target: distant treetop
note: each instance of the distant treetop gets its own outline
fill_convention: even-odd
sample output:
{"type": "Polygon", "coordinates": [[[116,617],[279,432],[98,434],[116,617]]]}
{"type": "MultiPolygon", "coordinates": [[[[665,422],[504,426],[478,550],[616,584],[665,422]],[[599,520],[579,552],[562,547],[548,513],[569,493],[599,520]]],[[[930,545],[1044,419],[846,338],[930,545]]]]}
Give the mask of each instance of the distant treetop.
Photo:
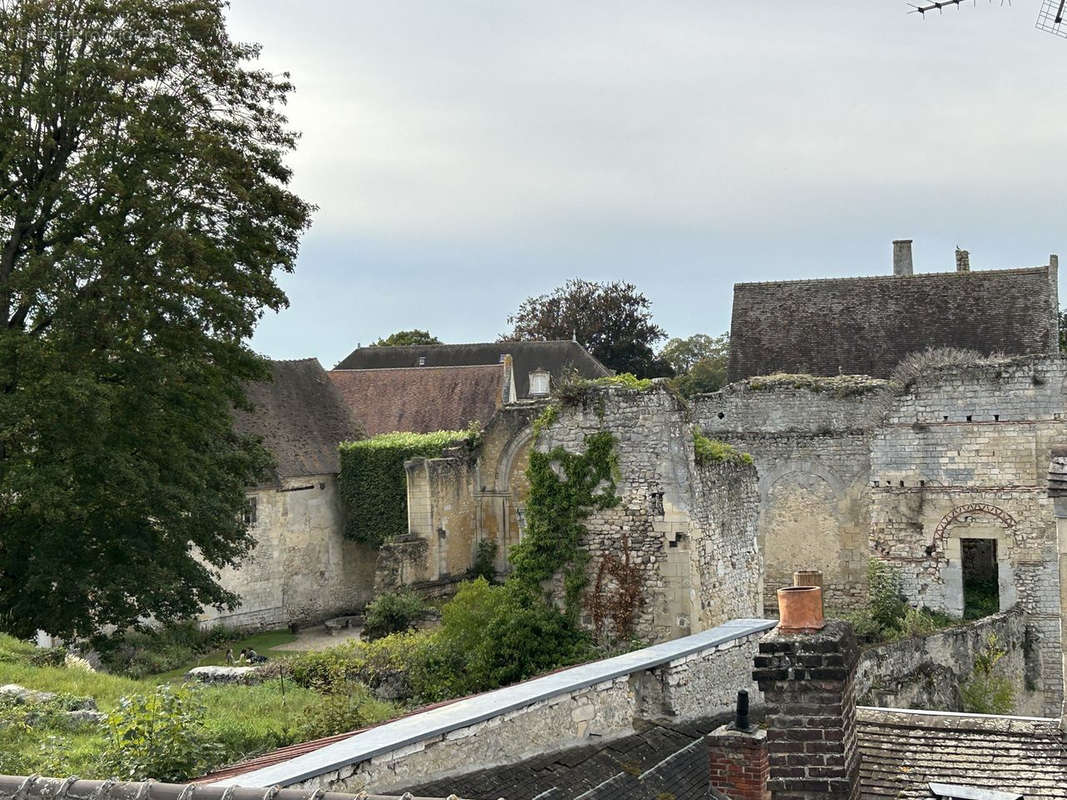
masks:
{"type": "Polygon", "coordinates": [[[413,329],[399,331],[392,334],[387,337],[381,338],[371,344],[371,346],[401,346],[424,345],[438,345],[442,343],[439,339],[433,336],[427,330],[413,329]]]}

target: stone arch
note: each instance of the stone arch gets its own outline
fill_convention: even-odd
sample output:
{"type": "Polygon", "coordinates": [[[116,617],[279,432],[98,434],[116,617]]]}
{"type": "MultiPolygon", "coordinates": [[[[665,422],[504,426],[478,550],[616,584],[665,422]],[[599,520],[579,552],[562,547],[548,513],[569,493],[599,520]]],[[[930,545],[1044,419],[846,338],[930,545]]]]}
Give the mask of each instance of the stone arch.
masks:
{"type": "Polygon", "coordinates": [[[844,483],[834,472],[815,459],[788,460],[784,463],[765,466],[761,464],[759,470],[759,488],[761,503],[765,505],[768,501],[772,487],[786,476],[794,473],[817,476],[827,483],[838,495],[846,490],[844,483]]]}
{"type": "Polygon", "coordinates": [[[527,489],[524,475],[520,480],[515,471],[523,467],[521,458],[532,444],[535,438],[535,433],[531,424],[519,430],[502,448],[496,465],[494,477],[494,513],[498,515],[496,527],[499,536],[496,563],[497,570],[502,572],[508,569],[508,552],[520,540],[524,526],[523,515],[523,503],[527,489]]]}
{"type": "Polygon", "coordinates": [[[510,491],[511,477],[515,459],[534,438],[535,434],[532,425],[522,429],[515,434],[502,449],[500,457],[497,463],[494,479],[494,486],[501,491],[510,491]]]}
{"type": "Polygon", "coordinates": [[[996,547],[996,573],[1001,611],[1014,606],[1017,600],[1018,591],[1014,571],[1012,549],[1020,544],[1016,530],[1016,520],[1002,508],[986,503],[970,503],[955,507],[942,517],[935,529],[934,539],[927,549],[927,555],[937,555],[941,589],[933,597],[924,598],[927,605],[956,616],[962,616],[965,610],[964,581],[966,559],[963,553],[964,540],[994,540],[998,543],[996,547]]]}
{"type": "Polygon", "coordinates": [[[1012,533],[1014,538],[1016,520],[1004,510],[996,506],[985,503],[970,503],[955,507],[940,520],[935,529],[933,540],[928,551],[928,555],[932,555],[936,551],[944,552],[945,542],[948,537],[948,528],[962,517],[973,514],[982,514],[992,516],[1008,531],[1012,533]]]}

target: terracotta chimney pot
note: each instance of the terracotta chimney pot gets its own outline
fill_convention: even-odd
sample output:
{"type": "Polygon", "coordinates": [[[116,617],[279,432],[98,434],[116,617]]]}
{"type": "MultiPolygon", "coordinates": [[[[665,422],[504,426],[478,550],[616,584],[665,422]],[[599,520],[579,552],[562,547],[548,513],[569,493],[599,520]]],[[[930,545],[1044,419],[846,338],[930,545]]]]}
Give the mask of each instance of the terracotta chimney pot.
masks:
{"type": "Polygon", "coordinates": [[[820,631],[825,625],[822,608],[822,589],[818,586],[794,586],[779,588],[777,592],[780,616],[779,629],[786,631],[820,631]]]}

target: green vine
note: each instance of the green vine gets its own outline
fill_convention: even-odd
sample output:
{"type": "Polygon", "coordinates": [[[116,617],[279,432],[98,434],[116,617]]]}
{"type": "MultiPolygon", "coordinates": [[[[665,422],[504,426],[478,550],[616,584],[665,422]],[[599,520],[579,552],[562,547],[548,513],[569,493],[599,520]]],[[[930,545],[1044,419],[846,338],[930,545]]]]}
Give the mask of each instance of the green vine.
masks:
{"type": "Polygon", "coordinates": [[[609,431],[585,436],[586,451],[581,454],[570,453],[559,446],[546,453],[531,451],[527,472],[530,488],[526,509],[527,531],[521,542],[513,548],[510,558],[514,569],[513,577],[533,590],[562,570],[564,575],[565,606],[569,617],[577,619],[581,595],[587,583],[586,568],[589,556],[579,545],[586,531],[583,521],[595,510],[611,509],[621,501],[616,493],[617,457],[614,450],[615,438],[609,431]]]}
{"type": "Polygon", "coordinates": [[[407,533],[407,489],[404,462],[417,457],[438,458],[448,446],[464,443],[473,447],[478,441],[479,431],[473,426],[465,431],[440,431],[426,434],[406,433],[391,433],[360,441],[343,443],[340,447],[340,472],[338,476],[338,490],[346,511],[345,530],[346,537],[378,548],[389,536],[407,533]]]}
{"type": "Polygon", "coordinates": [[[535,439],[538,437],[543,430],[551,426],[557,420],[560,410],[560,406],[556,403],[552,403],[546,407],[534,421],[532,427],[535,439]]]}

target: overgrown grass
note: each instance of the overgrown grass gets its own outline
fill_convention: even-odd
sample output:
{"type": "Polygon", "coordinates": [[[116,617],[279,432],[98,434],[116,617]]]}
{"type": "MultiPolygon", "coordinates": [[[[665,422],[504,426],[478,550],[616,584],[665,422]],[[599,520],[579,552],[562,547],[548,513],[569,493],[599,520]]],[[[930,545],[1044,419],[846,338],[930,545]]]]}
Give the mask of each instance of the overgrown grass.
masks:
{"type": "Polygon", "coordinates": [[[751,455],[737,450],[729,444],[710,439],[702,434],[698,428],[694,427],[692,432],[696,464],[701,466],[721,462],[752,465],[753,461],[751,455]]]}
{"type": "Polygon", "coordinates": [[[896,568],[877,559],[871,558],[868,563],[868,603],[860,609],[841,613],[840,616],[853,624],[859,642],[866,644],[882,644],[912,637],[929,635],[939,630],[961,624],[961,619],[925,608],[916,609],[907,604],[901,590],[902,584],[900,573],[896,568]]]}
{"type": "MultiPolygon", "coordinates": [[[[217,686],[196,688],[196,693],[207,708],[204,726],[211,739],[222,745],[221,763],[229,763],[253,754],[298,741],[301,728],[322,698],[312,690],[275,679],[265,684],[254,686],[217,686]]],[[[69,775],[76,774],[85,778],[106,778],[98,759],[105,740],[103,729],[58,732],[46,726],[22,729],[0,725],[0,772],[23,774],[34,772],[69,775]],[[49,743],[57,735],[62,737],[62,743],[49,743]]],[[[92,697],[102,712],[114,711],[121,697],[151,693],[161,679],[140,679],[60,667],[37,667],[28,662],[33,646],[0,634],[0,654],[15,654],[15,659],[0,660],[0,684],[15,683],[31,689],[92,697]]],[[[277,635],[268,634],[259,636],[261,641],[278,641],[277,635]]]]}

